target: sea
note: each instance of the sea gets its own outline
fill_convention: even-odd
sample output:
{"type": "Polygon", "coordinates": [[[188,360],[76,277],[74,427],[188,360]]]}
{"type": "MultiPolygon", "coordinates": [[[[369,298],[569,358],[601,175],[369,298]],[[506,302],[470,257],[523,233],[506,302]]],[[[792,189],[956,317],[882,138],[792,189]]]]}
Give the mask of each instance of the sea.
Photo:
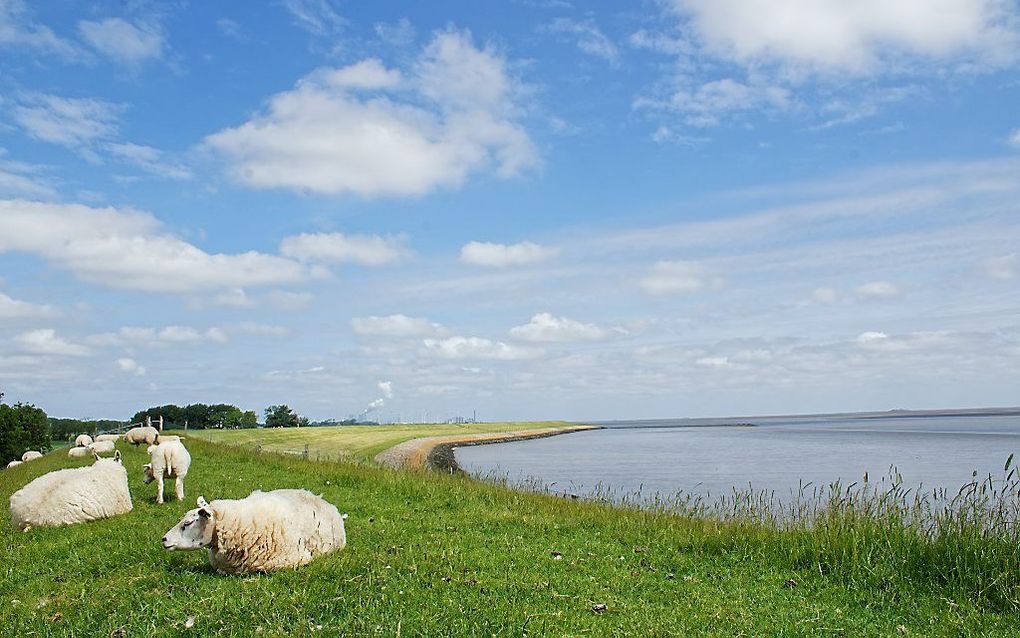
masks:
{"type": "Polygon", "coordinates": [[[904,487],[921,490],[946,490],[954,492],[975,478],[1000,477],[1009,456],[1020,450],[1020,408],[1003,409],[784,416],[586,422],[602,429],[529,440],[458,448],[455,452],[459,466],[472,475],[503,480],[562,494],[634,499],[669,498],[681,493],[709,498],[730,495],[735,490],[766,491],[785,501],[806,490],[825,488],[837,481],[844,487],[868,477],[870,484],[898,477],[904,487]]]}

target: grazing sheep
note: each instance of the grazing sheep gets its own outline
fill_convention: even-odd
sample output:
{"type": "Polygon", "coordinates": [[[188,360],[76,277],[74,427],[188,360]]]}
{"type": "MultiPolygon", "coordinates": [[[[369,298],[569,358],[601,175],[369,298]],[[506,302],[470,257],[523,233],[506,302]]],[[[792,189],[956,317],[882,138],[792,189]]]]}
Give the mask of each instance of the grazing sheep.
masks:
{"type": "Polygon", "coordinates": [[[123,436],[124,440],[136,446],[143,443],[150,445],[156,442],[160,433],[154,427],[135,427],[127,431],[123,436]]]}
{"type": "Polygon", "coordinates": [[[73,447],[68,450],[68,456],[71,458],[83,458],[93,456],[92,450],[86,447],[73,447]]]}
{"type": "Polygon", "coordinates": [[[165,441],[161,440],[160,444],[149,447],[150,463],[143,465],[144,482],[149,485],[154,479],[157,483],[156,502],[160,504],[164,503],[164,478],[175,478],[175,495],[178,500],[183,501],[184,497],[184,480],[190,467],[191,459],[190,454],[180,440],[165,441]]]}
{"type": "Polygon", "coordinates": [[[172,441],[180,441],[184,439],[181,436],[175,435],[165,435],[159,432],[157,443],[172,441]]]}
{"type": "Polygon", "coordinates": [[[22,456],[22,462],[28,462],[40,458],[43,456],[41,452],[37,451],[26,451],[22,456]]]}
{"type": "Polygon", "coordinates": [[[115,451],[115,444],[111,441],[103,441],[89,444],[88,449],[97,454],[113,452],[115,451]]]}
{"type": "Polygon", "coordinates": [[[101,434],[94,437],[94,442],[111,441],[116,441],[120,439],[122,435],[112,434],[101,434]]]}
{"type": "Polygon", "coordinates": [[[92,443],[93,441],[92,437],[86,434],[81,434],[76,437],[75,442],[75,446],[86,447],[92,443]]]}
{"type": "Polygon", "coordinates": [[[57,470],[38,477],[10,497],[10,513],[14,526],[24,531],[36,526],[61,526],[90,521],[122,514],[133,510],[128,485],[128,477],[118,452],[114,458],[103,459],[96,456],[95,464],[85,467],[57,470]]]}
{"type": "Polygon", "coordinates": [[[200,496],[197,509],[190,510],[181,521],[162,538],[164,548],[171,551],[207,548],[210,563],[218,572],[226,574],[242,574],[292,568],[307,564],[317,556],[341,549],[347,544],[343,518],[335,506],[306,490],[282,489],[269,492],[254,491],[247,498],[238,500],[216,500],[210,503],[200,496]]]}
{"type": "Polygon", "coordinates": [[[16,460],[12,460],[7,464],[6,469],[10,469],[17,466],[22,464],[23,462],[24,461],[16,460]]]}

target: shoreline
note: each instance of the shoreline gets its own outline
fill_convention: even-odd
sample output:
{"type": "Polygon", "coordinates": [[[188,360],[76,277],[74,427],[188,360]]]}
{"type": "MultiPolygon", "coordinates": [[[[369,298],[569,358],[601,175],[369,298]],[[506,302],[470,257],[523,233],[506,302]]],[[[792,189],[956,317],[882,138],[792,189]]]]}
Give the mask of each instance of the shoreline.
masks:
{"type": "Polygon", "coordinates": [[[603,428],[593,425],[575,425],[552,428],[544,428],[497,433],[424,437],[409,440],[384,450],[374,457],[375,462],[386,467],[414,470],[425,469],[455,474],[464,472],[455,461],[454,450],[459,447],[509,442],[548,437],[603,428]]]}

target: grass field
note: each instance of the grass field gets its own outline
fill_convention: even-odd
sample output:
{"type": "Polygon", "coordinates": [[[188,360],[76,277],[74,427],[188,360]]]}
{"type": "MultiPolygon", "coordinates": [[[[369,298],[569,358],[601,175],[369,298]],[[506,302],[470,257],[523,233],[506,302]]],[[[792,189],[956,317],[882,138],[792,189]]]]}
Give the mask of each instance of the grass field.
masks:
{"type": "Polygon", "coordinates": [[[187,502],[155,506],[152,487],[141,484],[144,452],[122,444],[136,510],[121,517],[72,527],[15,532],[8,523],[8,495],[39,474],[75,463],[58,453],[0,474],[0,635],[146,636],[157,635],[500,635],[761,635],[774,636],[1017,635],[1020,631],[1016,599],[1016,552],[993,538],[980,547],[960,536],[940,544],[915,542],[872,522],[837,517],[813,531],[785,532],[754,524],[722,523],[515,491],[463,477],[379,469],[364,463],[314,462],[190,439],[194,462],[187,483],[187,502]],[[219,576],[210,570],[203,552],[167,553],[158,541],[201,494],[210,499],[244,497],[254,488],[267,489],[306,486],[348,512],[349,547],[299,570],[245,578],[219,576]]]}
{"type": "Polygon", "coordinates": [[[197,430],[189,432],[188,436],[231,445],[238,445],[254,448],[260,444],[263,450],[293,454],[303,453],[304,445],[308,445],[310,458],[348,456],[359,459],[371,460],[380,452],[402,442],[421,437],[460,435],[520,431],[553,427],[569,427],[565,422],[507,422],[505,423],[377,425],[263,429],[221,430],[197,430]]]}

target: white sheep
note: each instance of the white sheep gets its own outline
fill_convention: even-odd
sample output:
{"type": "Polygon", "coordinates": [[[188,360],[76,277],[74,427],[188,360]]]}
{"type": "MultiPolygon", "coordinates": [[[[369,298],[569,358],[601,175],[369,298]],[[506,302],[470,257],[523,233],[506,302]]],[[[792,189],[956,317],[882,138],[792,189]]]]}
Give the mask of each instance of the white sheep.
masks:
{"type": "Polygon", "coordinates": [[[75,446],[86,447],[92,443],[93,441],[92,437],[86,434],[81,434],[76,437],[75,442],[75,446]]]}
{"type": "Polygon", "coordinates": [[[73,447],[68,450],[68,457],[73,458],[82,458],[89,457],[93,456],[93,452],[89,448],[85,447],[73,447]]]}
{"type": "Polygon", "coordinates": [[[111,441],[116,441],[120,439],[122,435],[114,434],[101,434],[94,437],[94,442],[111,441]]]}
{"type": "Polygon", "coordinates": [[[61,526],[90,521],[122,514],[133,510],[128,485],[128,477],[118,452],[114,458],[96,458],[95,464],[85,467],[57,470],[38,477],[10,497],[10,511],[13,524],[19,529],[27,530],[35,526],[61,526]]]}
{"type": "Polygon", "coordinates": [[[7,464],[6,469],[10,469],[19,465],[23,464],[23,461],[17,460],[12,460],[7,464]]]}
{"type": "Polygon", "coordinates": [[[157,484],[156,502],[160,504],[164,503],[164,478],[175,478],[175,495],[178,500],[183,501],[184,497],[184,480],[190,467],[191,457],[184,445],[179,440],[163,441],[161,436],[160,444],[148,447],[151,462],[143,466],[144,483],[148,484],[155,480],[157,484]]]}
{"type": "Polygon", "coordinates": [[[136,446],[143,443],[150,445],[156,442],[159,435],[159,431],[152,427],[143,427],[138,427],[132,428],[123,435],[124,440],[136,446]]]}
{"type": "Polygon", "coordinates": [[[209,503],[199,496],[197,509],[190,510],[181,521],[162,538],[164,548],[171,551],[207,548],[210,563],[219,573],[242,574],[300,567],[317,556],[341,549],[347,544],[343,518],[335,506],[306,490],[282,489],[268,492],[254,491],[247,498],[238,500],[216,500],[209,503]]]}
{"type": "Polygon", "coordinates": [[[22,462],[28,462],[40,458],[43,456],[41,452],[37,451],[30,451],[32,450],[24,452],[22,456],[22,462]]]}
{"type": "Polygon", "coordinates": [[[113,452],[116,450],[114,442],[110,441],[103,441],[90,444],[87,449],[88,449],[97,454],[113,452]]]}

